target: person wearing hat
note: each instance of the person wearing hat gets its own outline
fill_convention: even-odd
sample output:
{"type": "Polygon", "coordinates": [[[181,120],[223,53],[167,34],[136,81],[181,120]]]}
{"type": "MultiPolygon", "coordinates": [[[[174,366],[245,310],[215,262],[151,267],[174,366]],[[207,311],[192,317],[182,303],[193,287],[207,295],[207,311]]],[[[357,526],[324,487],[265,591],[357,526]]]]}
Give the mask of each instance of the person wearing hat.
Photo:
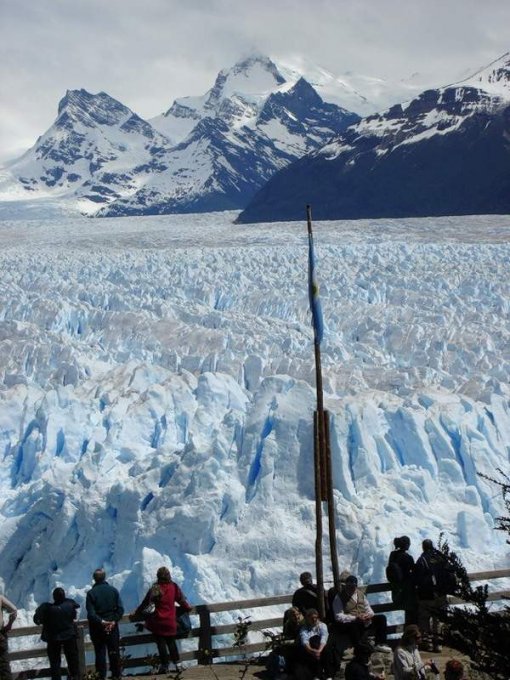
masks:
{"type": "Polygon", "coordinates": [[[384,680],[384,675],[375,674],[370,672],[369,667],[370,658],[374,650],[374,648],[369,641],[360,641],[354,648],[354,658],[346,665],[345,672],[345,680],[384,680]]]}
{"type": "Polygon", "coordinates": [[[385,645],[387,625],[385,615],[375,614],[362,590],[358,588],[358,578],[348,572],[343,572],[340,578],[340,587],[332,601],[332,614],[336,653],[341,658],[346,649],[354,646],[359,642],[373,636],[375,640],[375,646],[374,651],[386,653],[391,653],[391,648],[385,645]]]}
{"type": "Polygon", "coordinates": [[[432,661],[422,661],[418,647],[421,640],[421,631],[417,625],[413,624],[406,627],[400,642],[394,652],[392,671],[396,680],[425,680],[426,676],[425,670],[428,668],[437,674],[437,669],[432,661]]]}

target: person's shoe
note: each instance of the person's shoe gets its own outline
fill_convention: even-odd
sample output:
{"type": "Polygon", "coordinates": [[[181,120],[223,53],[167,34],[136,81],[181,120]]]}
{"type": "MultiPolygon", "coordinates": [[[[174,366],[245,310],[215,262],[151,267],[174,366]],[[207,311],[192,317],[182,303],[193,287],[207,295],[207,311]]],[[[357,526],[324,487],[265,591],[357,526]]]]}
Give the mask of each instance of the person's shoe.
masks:
{"type": "Polygon", "coordinates": [[[183,669],[180,663],[175,663],[175,672],[178,673],[182,673],[183,669]]]}
{"type": "Polygon", "coordinates": [[[374,648],[374,652],[385,653],[392,653],[392,649],[388,646],[383,644],[376,644],[374,648]]]}
{"type": "Polygon", "coordinates": [[[169,666],[167,665],[162,665],[164,664],[160,665],[158,670],[158,674],[168,674],[169,672],[169,666]]]}

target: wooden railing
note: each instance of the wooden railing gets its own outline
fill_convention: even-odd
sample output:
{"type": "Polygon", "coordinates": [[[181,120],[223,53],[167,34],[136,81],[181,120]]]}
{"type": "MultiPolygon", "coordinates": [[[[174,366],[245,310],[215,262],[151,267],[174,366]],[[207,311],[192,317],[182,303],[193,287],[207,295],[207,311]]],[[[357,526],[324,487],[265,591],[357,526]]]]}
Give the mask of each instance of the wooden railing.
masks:
{"type": "MultiPolygon", "coordinates": [[[[192,621],[199,624],[193,627],[188,639],[197,641],[193,648],[181,652],[181,660],[186,661],[195,661],[200,664],[210,664],[215,659],[220,659],[242,655],[251,655],[262,652],[267,648],[266,642],[253,642],[243,645],[242,649],[231,644],[227,646],[215,646],[214,638],[232,636],[238,628],[238,623],[217,624],[212,620],[216,616],[228,612],[235,613],[231,618],[243,617],[243,612],[249,611],[251,623],[249,627],[250,631],[260,631],[268,629],[277,629],[281,627],[283,610],[290,605],[292,594],[278,596],[195,606],[192,611],[192,621]],[[253,619],[253,611],[269,607],[281,607],[282,612],[278,617],[259,619],[253,619]]],[[[15,666],[14,662],[22,662],[26,669],[19,671],[14,667],[14,677],[18,680],[49,677],[50,673],[48,667],[34,668],[38,659],[46,659],[46,647],[39,639],[41,627],[13,628],[9,638],[36,638],[28,641],[28,647],[10,652],[11,665],[15,666]]],[[[124,657],[123,663],[126,669],[142,668],[147,671],[149,664],[146,654],[135,648],[146,647],[153,640],[152,635],[145,633],[138,633],[128,618],[124,617],[121,622],[121,645],[124,657]]],[[[88,624],[86,620],[80,620],[78,625],[79,635],[78,639],[81,674],[93,668],[93,647],[88,638],[88,624]]],[[[510,577],[510,569],[487,572],[478,572],[469,574],[471,582],[488,581],[510,577]]],[[[389,583],[369,584],[365,592],[374,594],[390,592],[389,583]]],[[[375,612],[399,611],[389,600],[385,602],[371,605],[375,612]]],[[[510,597],[510,591],[499,590],[490,593],[489,600],[496,601],[510,597]]],[[[399,634],[404,626],[401,622],[388,626],[388,634],[399,634]]],[[[451,598],[453,604],[460,601],[451,598]]]]}

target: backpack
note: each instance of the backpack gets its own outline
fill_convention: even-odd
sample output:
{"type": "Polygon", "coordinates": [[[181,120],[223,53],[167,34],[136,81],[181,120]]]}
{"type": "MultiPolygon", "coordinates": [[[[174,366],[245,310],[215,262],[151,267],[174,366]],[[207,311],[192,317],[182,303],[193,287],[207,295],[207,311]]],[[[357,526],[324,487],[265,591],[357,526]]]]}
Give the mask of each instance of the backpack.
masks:
{"type": "Polygon", "coordinates": [[[402,583],[404,579],[403,571],[399,563],[395,561],[388,562],[386,569],[386,577],[388,582],[393,585],[397,585],[402,583]]]}
{"type": "Polygon", "coordinates": [[[423,558],[426,565],[429,571],[429,576],[431,580],[431,584],[435,592],[439,595],[453,595],[457,591],[458,585],[458,580],[454,568],[437,550],[429,559],[429,561],[423,558]]]}

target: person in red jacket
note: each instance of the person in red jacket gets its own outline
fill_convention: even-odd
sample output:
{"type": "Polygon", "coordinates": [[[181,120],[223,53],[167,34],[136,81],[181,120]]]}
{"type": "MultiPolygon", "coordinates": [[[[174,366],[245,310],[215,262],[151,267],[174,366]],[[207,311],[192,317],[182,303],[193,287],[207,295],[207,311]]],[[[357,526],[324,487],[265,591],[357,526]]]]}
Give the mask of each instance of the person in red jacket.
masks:
{"type": "Polygon", "coordinates": [[[148,591],[140,604],[130,617],[135,620],[141,616],[145,617],[145,625],[152,633],[157,645],[160,662],[159,673],[168,673],[170,660],[175,666],[176,670],[180,670],[179,663],[180,658],[175,639],[177,629],[176,602],[184,611],[189,612],[191,608],[178,585],[172,581],[170,572],[167,567],[160,567],[156,573],[157,580],[148,591]],[[153,610],[148,616],[143,614],[153,604],[153,610]]]}

